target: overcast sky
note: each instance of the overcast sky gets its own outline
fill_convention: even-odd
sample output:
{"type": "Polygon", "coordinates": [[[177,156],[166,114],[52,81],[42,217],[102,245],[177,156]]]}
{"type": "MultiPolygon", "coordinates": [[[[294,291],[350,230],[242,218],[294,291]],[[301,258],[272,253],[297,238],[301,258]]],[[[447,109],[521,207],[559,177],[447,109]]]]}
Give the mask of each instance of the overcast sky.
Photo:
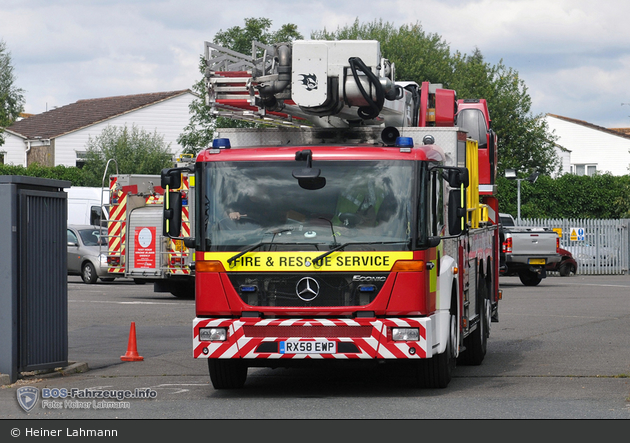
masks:
{"type": "Polygon", "coordinates": [[[517,71],[526,84],[533,101],[532,114],[551,113],[582,120],[605,127],[630,127],[630,0],[255,0],[125,0],[1,0],[0,5],[0,36],[11,53],[17,86],[25,90],[26,112],[39,113],[83,99],[190,88],[199,76],[197,65],[205,41],[211,41],[217,31],[244,24],[245,17],[264,17],[273,20],[272,31],[287,23],[294,23],[306,39],[314,31],[352,24],[357,17],[361,23],[382,19],[396,25],[420,23],[426,32],[439,34],[452,50],[470,54],[477,46],[490,64],[502,62],[517,71]]]}

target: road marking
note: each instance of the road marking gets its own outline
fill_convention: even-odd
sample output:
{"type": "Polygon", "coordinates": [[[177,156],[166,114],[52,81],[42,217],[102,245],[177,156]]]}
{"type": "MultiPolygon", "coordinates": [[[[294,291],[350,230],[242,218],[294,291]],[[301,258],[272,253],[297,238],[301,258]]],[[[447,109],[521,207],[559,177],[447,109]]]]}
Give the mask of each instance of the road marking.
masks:
{"type": "Polygon", "coordinates": [[[152,305],[159,305],[186,304],[184,303],[175,301],[171,302],[145,302],[141,301],[127,302],[107,301],[95,300],[67,300],[70,302],[94,303],[117,304],[129,304],[152,305]]]}
{"type": "Polygon", "coordinates": [[[620,285],[602,284],[580,284],[580,286],[585,286],[610,287],[626,288],[630,286],[626,285],[620,285]]]}

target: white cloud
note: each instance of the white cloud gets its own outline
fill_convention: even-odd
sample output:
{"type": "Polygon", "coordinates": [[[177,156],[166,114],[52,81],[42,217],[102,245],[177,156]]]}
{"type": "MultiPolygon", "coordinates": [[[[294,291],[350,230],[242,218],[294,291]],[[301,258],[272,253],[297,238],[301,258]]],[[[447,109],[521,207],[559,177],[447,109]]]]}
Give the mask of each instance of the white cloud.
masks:
{"type": "Polygon", "coordinates": [[[353,23],[358,18],[362,24],[380,19],[398,26],[419,22],[427,33],[437,33],[454,49],[468,54],[477,46],[491,64],[500,60],[517,71],[527,84],[535,113],[555,113],[605,126],[618,126],[627,119],[630,109],[619,104],[630,101],[630,28],[627,24],[630,13],[630,2],[619,0],[594,2],[582,0],[401,0],[388,2],[369,0],[258,0],[205,1],[91,0],[4,0],[0,6],[0,35],[11,52],[18,86],[26,90],[27,112],[39,112],[85,98],[189,88],[199,77],[197,64],[205,40],[211,40],[217,31],[243,25],[246,17],[270,17],[276,30],[284,23],[294,23],[307,39],[314,30],[333,30],[353,23]]]}

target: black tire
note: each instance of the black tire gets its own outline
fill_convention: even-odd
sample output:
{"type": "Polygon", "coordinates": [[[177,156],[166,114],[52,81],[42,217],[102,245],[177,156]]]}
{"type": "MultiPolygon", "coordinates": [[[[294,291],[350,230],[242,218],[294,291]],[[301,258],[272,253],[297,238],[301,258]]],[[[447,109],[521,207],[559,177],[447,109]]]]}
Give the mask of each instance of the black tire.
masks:
{"type": "Polygon", "coordinates": [[[449,337],[445,351],[428,359],[423,359],[417,362],[416,371],[416,378],[418,387],[423,388],[435,389],[437,388],[442,389],[447,387],[451,380],[453,372],[456,366],[455,350],[457,345],[457,317],[451,314],[449,328],[449,337]]]}
{"type": "Polygon", "coordinates": [[[239,389],[243,387],[246,381],[248,368],[242,360],[238,359],[208,359],[208,367],[211,381],[215,389],[239,389]]]}
{"type": "Polygon", "coordinates": [[[81,273],[81,277],[84,282],[88,284],[94,284],[98,278],[95,266],[91,262],[87,262],[83,265],[81,273]]]}
{"type": "Polygon", "coordinates": [[[568,263],[562,263],[559,267],[558,269],[559,275],[563,277],[570,276],[571,274],[575,274],[575,268],[572,264],[568,263]]]}
{"type": "Polygon", "coordinates": [[[542,280],[542,278],[538,273],[530,271],[521,271],[518,275],[520,280],[524,286],[537,286],[542,280]]]}
{"type": "Polygon", "coordinates": [[[464,365],[470,365],[479,366],[483,361],[487,351],[487,342],[489,335],[489,330],[491,319],[491,304],[488,295],[488,288],[483,279],[481,279],[477,292],[477,303],[480,308],[479,317],[479,321],[476,328],[469,336],[464,339],[464,345],[465,349],[460,355],[457,362],[464,365]]]}

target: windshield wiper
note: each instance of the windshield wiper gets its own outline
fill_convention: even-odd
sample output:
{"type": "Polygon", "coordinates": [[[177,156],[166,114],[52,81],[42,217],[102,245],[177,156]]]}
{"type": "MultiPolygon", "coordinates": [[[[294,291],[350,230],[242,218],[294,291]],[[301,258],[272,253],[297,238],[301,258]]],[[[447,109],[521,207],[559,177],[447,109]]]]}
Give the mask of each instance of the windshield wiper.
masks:
{"type": "Polygon", "coordinates": [[[262,241],[249,247],[232,257],[227,261],[230,266],[234,262],[239,258],[247,253],[259,248],[264,245],[269,244],[273,244],[273,239],[274,241],[276,235],[281,233],[293,231],[293,228],[283,228],[270,231],[266,232],[262,235],[269,234],[273,234],[271,241],[267,242],[262,241]]]}
{"type": "Polygon", "coordinates": [[[406,243],[406,241],[391,241],[387,242],[350,242],[341,244],[313,259],[313,263],[318,265],[322,264],[320,262],[327,256],[333,253],[346,248],[347,246],[354,245],[362,245],[391,244],[395,244],[406,243]]]}

